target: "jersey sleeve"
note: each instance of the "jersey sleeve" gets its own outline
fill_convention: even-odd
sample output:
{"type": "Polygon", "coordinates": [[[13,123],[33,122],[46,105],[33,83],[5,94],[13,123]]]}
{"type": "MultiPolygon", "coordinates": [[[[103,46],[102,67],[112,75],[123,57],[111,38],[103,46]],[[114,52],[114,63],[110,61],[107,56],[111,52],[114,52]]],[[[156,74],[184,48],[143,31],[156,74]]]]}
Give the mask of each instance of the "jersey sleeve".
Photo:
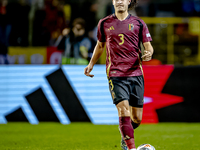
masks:
{"type": "Polygon", "coordinates": [[[101,19],[98,24],[97,37],[100,42],[106,42],[105,34],[104,31],[103,22],[101,19]]]}
{"type": "Polygon", "coordinates": [[[146,23],[144,23],[143,19],[142,22],[143,26],[142,37],[143,35],[142,41],[143,43],[152,41],[152,38],[149,31],[147,26],[146,23]]]}

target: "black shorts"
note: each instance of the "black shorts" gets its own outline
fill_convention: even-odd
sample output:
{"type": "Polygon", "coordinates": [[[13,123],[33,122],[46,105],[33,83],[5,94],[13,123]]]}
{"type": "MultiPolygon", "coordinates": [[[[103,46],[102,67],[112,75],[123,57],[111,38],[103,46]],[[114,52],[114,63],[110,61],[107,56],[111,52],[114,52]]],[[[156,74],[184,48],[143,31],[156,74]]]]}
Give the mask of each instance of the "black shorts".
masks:
{"type": "Polygon", "coordinates": [[[142,75],[141,76],[125,77],[111,77],[108,79],[109,83],[109,87],[110,91],[113,101],[114,104],[116,105],[120,102],[124,100],[128,100],[130,106],[142,108],[143,107],[144,97],[144,79],[142,75]]]}

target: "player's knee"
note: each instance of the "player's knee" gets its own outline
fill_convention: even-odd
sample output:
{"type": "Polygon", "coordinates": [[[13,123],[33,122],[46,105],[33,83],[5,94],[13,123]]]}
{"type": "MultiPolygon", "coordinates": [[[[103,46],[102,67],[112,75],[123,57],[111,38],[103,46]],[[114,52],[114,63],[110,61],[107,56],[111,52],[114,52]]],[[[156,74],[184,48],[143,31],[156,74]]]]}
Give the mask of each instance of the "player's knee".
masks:
{"type": "Polygon", "coordinates": [[[123,106],[124,107],[117,107],[119,116],[130,116],[130,112],[129,109],[123,106]]]}
{"type": "Polygon", "coordinates": [[[121,102],[116,105],[118,112],[119,117],[124,116],[130,116],[129,104],[128,101],[123,101],[121,102]]]}

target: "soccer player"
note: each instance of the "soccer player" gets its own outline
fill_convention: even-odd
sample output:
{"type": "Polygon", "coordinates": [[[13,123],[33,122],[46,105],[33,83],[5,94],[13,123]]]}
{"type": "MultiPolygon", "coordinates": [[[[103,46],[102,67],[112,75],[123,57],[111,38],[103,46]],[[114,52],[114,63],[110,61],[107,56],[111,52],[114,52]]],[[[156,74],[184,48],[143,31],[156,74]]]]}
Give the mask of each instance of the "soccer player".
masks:
{"type": "Polygon", "coordinates": [[[137,1],[135,0],[112,0],[115,9],[115,13],[104,18],[99,21],[98,26],[98,31],[97,35],[98,39],[93,55],[88,65],[84,70],[85,76],[93,77],[94,75],[90,74],[95,64],[103,52],[104,51],[104,47],[106,44],[106,70],[108,78],[109,87],[113,101],[118,111],[119,121],[119,126],[122,137],[122,141],[121,145],[122,149],[136,150],[134,139],[134,129],[140,125],[142,119],[143,107],[144,81],[142,68],[141,64],[141,60],[146,61],[151,60],[153,52],[153,48],[150,42],[152,39],[149,32],[147,27],[143,20],[137,17],[130,15],[128,12],[129,7],[136,5],[137,1]],[[140,40],[144,46],[144,54],[142,55],[140,48],[140,40]],[[125,144],[122,143],[125,141],[125,144]]]}

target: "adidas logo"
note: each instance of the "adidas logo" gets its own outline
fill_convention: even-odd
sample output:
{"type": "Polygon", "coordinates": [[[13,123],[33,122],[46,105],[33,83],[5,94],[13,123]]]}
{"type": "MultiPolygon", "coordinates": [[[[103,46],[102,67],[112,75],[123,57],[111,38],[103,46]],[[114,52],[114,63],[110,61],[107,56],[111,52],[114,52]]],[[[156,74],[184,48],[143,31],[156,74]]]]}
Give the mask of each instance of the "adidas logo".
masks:
{"type": "Polygon", "coordinates": [[[130,138],[127,134],[124,138],[124,140],[129,140],[130,138]]]}
{"type": "Polygon", "coordinates": [[[113,26],[111,26],[108,30],[110,31],[111,30],[115,30],[113,26]]]}
{"type": "MultiPolygon", "coordinates": [[[[45,77],[48,83],[55,94],[63,110],[64,110],[68,117],[71,122],[91,122],[91,121],[80,102],[64,73],[62,69],[60,67],[59,69],[50,74],[46,76],[45,77]]],[[[40,87],[36,88],[38,89],[34,89],[34,91],[24,96],[30,106],[32,110],[39,122],[44,122],[48,121],[53,122],[60,122],[59,117],[55,112],[53,108],[50,104],[48,98],[45,94],[44,88],[40,87]]],[[[5,115],[6,120],[9,122],[18,121],[25,122],[29,122],[29,121],[23,111],[22,107],[20,106],[19,108],[14,111],[10,113],[5,115]]]]}

